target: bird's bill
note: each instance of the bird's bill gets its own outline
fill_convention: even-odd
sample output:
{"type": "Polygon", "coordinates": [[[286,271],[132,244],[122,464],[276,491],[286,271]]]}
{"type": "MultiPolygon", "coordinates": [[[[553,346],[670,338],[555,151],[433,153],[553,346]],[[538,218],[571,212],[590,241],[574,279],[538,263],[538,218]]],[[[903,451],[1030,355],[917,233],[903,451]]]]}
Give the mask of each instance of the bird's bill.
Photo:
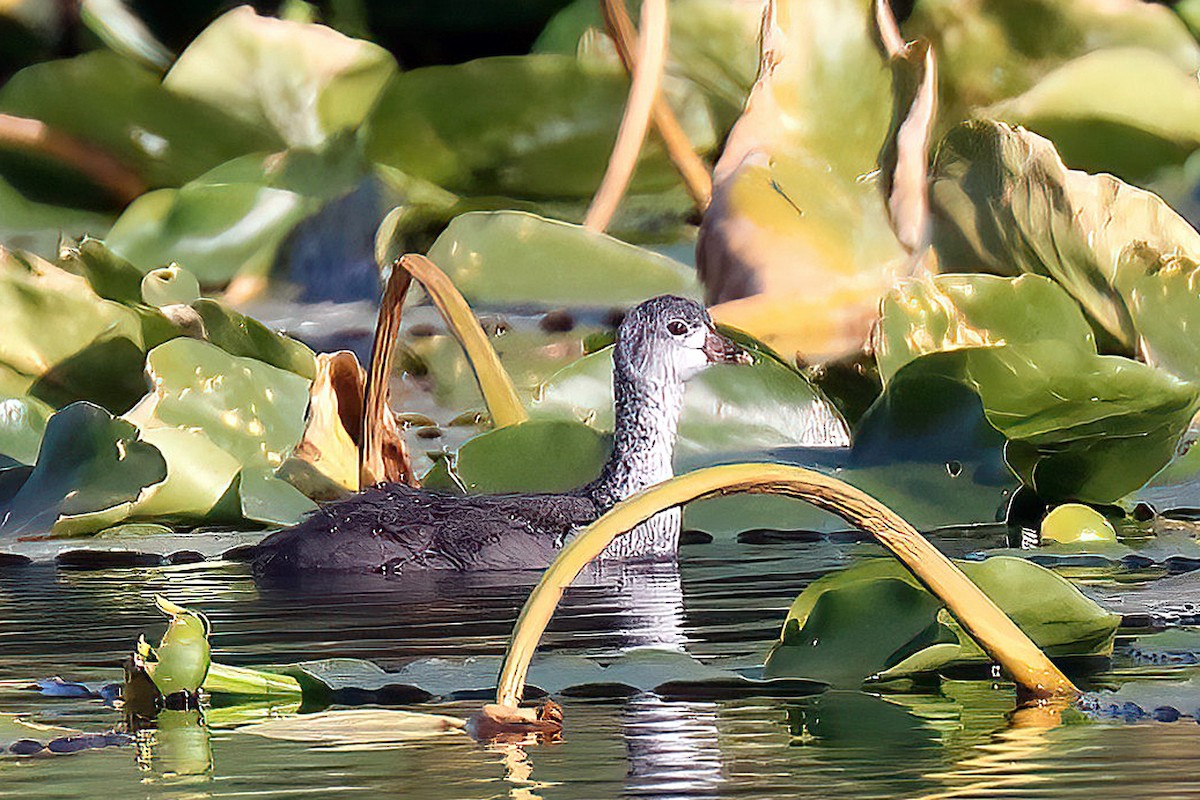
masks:
{"type": "Polygon", "coordinates": [[[714,330],[710,329],[707,333],[702,349],[710,364],[748,364],[752,362],[750,354],[744,350],[730,339],[714,330]]]}

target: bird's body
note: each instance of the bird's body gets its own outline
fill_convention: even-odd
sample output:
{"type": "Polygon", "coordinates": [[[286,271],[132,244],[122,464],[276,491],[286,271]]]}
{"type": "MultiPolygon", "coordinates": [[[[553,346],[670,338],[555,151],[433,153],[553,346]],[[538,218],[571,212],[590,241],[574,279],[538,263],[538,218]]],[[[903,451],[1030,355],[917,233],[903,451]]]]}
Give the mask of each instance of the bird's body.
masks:
{"type": "MultiPolygon", "coordinates": [[[[547,566],[572,533],[590,523],[622,499],[672,476],[671,460],[686,379],[711,363],[740,363],[746,358],[737,346],[715,332],[705,310],[693,301],[666,296],[650,300],[631,311],[620,328],[614,358],[615,431],[613,452],[600,476],[594,482],[564,494],[455,495],[391,484],[374,487],[344,501],[327,505],[298,525],[269,536],[257,547],[254,559],[256,573],[279,573],[314,570],[405,572],[415,570],[535,569],[547,566]]],[[[616,540],[606,552],[606,557],[631,560],[673,557],[678,543],[680,512],[672,509],[655,516],[616,540]]]]}

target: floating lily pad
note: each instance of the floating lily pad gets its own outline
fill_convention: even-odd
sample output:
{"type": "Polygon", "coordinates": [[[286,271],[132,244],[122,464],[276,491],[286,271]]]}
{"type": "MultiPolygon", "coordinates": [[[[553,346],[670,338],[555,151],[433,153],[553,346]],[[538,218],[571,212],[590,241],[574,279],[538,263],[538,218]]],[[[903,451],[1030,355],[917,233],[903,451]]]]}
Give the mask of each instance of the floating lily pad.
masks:
{"type": "Polygon", "coordinates": [[[167,478],[147,492],[130,509],[131,516],[162,519],[202,520],[207,517],[224,496],[237,476],[241,466],[238,460],[220,448],[201,430],[192,428],[149,427],[142,431],[142,439],[158,448],[167,465],[167,478]]]}
{"type": "Polygon", "coordinates": [[[457,287],[468,300],[476,304],[553,307],[625,307],[659,294],[700,295],[694,271],[674,260],[583,227],[519,211],[469,212],[456,217],[429,250],[429,258],[451,277],[457,287]]]}
{"type": "Polygon", "coordinates": [[[204,30],[179,57],[162,83],[179,96],[193,98],[223,110],[260,130],[269,131],[292,147],[317,148],[333,135],[358,127],[374,106],[386,84],[399,72],[394,59],[386,50],[370,42],[350,38],[326,26],[260,16],[247,5],[225,13],[204,30]]]}
{"type": "Polygon", "coordinates": [[[884,299],[874,355],[885,383],[903,366],[919,356],[935,352],[1035,342],[1051,339],[1074,343],[1080,347],[1094,350],[1094,336],[1086,320],[1070,296],[1051,280],[1031,275],[1010,279],[988,275],[949,274],[900,282],[884,299]]]}
{"type": "Polygon", "coordinates": [[[147,369],[154,390],[128,416],[144,427],[166,426],[199,429],[221,448],[249,467],[264,466],[277,467],[303,433],[304,413],[308,399],[308,381],[297,375],[253,359],[233,356],[211,344],[181,337],[161,345],[147,355],[147,369]]]}
{"type": "Polygon", "coordinates": [[[1069,62],[1046,75],[1026,92],[989,109],[986,115],[1024,126],[1052,140],[1067,164],[1091,172],[1110,172],[1125,180],[1143,184],[1168,168],[1182,165],[1189,155],[1200,147],[1200,90],[1190,70],[1181,69],[1177,63],[1161,53],[1141,48],[1114,48],[1096,51],[1069,62]]]}
{"type": "MultiPolygon", "coordinates": [[[[893,678],[919,671],[933,671],[955,663],[986,661],[986,656],[937,601],[895,559],[872,559],[815,581],[798,596],[791,607],[781,637],[768,656],[764,676],[806,678],[818,673],[838,685],[857,685],[864,677],[879,676],[893,678]]],[[[959,566],[1036,644],[1053,657],[1110,655],[1120,617],[1101,608],[1057,574],[1021,559],[996,557],[979,564],[958,561],[959,566]]]]}
{"type": "Polygon", "coordinates": [[[293,373],[310,380],[315,376],[315,358],[313,352],[299,341],[270,329],[253,318],[234,311],[218,301],[207,299],[201,299],[191,304],[203,321],[207,340],[231,355],[251,358],[293,373]]]}
{"type": "Polygon", "coordinates": [[[97,530],[124,516],[146,489],[162,482],[167,476],[166,463],[156,447],[139,439],[138,429],[128,422],[114,418],[104,409],[88,403],[75,403],[56,413],[48,422],[35,468],[17,494],[9,502],[0,525],[0,537],[46,533],[53,529],[63,532],[88,532],[97,530]]]}
{"type": "Polygon", "coordinates": [[[28,465],[34,464],[47,422],[54,412],[53,408],[34,398],[26,396],[14,397],[0,396],[0,454],[20,463],[28,465]]]}

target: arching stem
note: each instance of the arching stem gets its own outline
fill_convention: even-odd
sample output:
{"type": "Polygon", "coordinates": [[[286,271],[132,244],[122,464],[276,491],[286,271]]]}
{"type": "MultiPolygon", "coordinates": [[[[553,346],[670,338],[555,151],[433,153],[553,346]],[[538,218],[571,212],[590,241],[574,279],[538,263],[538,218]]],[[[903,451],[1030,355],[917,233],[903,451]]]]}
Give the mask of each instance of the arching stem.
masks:
{"type": "Polygon", "coordinates": [[[515,707],[522,697],[527,670],[535,650],[566,586],[617,537],[663,509],[706,497],[740,492],[777,494],[796,497],[839,516],[871,534],[909,569],[925,587],[941,600],[975,641],[1005,670],[1027,695],[1037,698],[1072,697],[1079,693],[1072,683],[1008,617],[948,559],[899,516],[869,495],[837,479],[803,468],[774,464],[740,464],[703,469],[660,483],[618,504],[569,543],[545,572],[525,604],[514,629],[499,680],[496,705],[484,711],[493,715],[512,709],[514,719],[522,716],[515,707]]]}
{"type": "MultiPolygon", "coordinates": [[[[653,108],[653,122],[663,142],[668,155],[681,177],[688,192],[701,212],[707,209],[712,196],[712,177],[706,164],[696,152],[678,120],[664,94],[660,91],[653,108]]],[[[627,72],[634,75],[636,60],[635,48],[637,34],[624,0],[603,0],[601,4],[607,31],[627,72]]]]}
{"type": "Polygon", "coordinates": [[[647,131],[665,67],[668,33],[666,0],[644,0],[641,13],[641,30],[630,90],[614,147],[601,183],[586,214],[583,225],[591,230],[603,231],[608,227],[629,184],[647,131]]]}

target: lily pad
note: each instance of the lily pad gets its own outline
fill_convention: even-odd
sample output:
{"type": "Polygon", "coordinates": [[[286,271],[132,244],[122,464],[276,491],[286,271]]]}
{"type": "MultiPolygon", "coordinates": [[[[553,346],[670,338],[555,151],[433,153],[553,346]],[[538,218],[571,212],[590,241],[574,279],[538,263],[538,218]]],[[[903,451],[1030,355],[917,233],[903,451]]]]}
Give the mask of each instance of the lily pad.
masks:
{"type": "Polygon", "coordinates": [[[471,212],[457,216],[429,249],[429,258],[451,277],[459,291],[472,303],[486,305],[561,307],[627,307],[657,294],[678,294],[695,297],[701,293],[693,270],[671,259],[580,226],[518,211],[471,212]]]}
{"type": "MultiPolygon", "coordinates": [[[[385,91],[367,127],[366,151],[369,158],[461,194],[540,198],[589,198],[599,184],[615,138],[628,90],[628,78],[619,66],[589,64],[567,56],[544,54],[487,58],[451,66],[434,66],[404,72],[385,91]]],[[[661,145],[650,139],[642,149],[631,193],[661,192],[678,185],[679,180],[661,145]]],[[[714,133],[702,98],[695,94],[675,106],[694,145],[703,152],[714,146],[714,133]]]]}
{"type": "MultiPolygon", "coordinates": [[[[986,656],[937,601],[895,559],[872,559],[815,581],[798,596],[791,607],[781,637],[768,656],[764,676],[806,678],[818,673],[839,685],[857,685],[865,677],[879,676],[893,678],[919,671],[933,671],[957,663],[987,661],[986,656]]],[[[1053,657],[1110,655],[1120,616],[1105,611],[1057,574],[1021,559],[996,557],[979,564],[958,561],[959,566],[1036,644],[1053,657]]]]}
{"type": "Polygon", "coordinates": [[[451,491],[500,493],[511,492],[557,492],[570,490],[586,484],[597,477],[611,450],[611,438],[582,423],[558,420],[533,420],[481,433],[465,442],[455,454],[442,457],[423,478],[423,484],[429,488],[451,491]]]}
{"type": "Polygon", "coordinates": [[[30,396],[10,397],[0,396],[0,454],[20,463],[28,465],[34,464],[47,422],[54,412],[53,408],[30,396]]]}
{"type": "Polygon", "coordinates": [[[313,352],[299,341],[270,329],[258,321],[231,309],[222,303],[211,299],[201,299],[191,304],[203,321],[207,340],[231,355],[251,358],[293,373],[310,380],[315,376],[316,364],[313,352]]]}
{"type": "Polygon", "coordinates": [[[0,527],[0,537],[56,532],[85,532],[97,530],[124,516],[147,489],[161,483],[167,476],[166,463],[157,448],[141,440],[137,428],[128,422],[115,418],[98,406],[82,402],[73,404],[56,413],[48,422],[34,470],[5,510],[0,527]]]}
{"type": "Polygon", "coordinates": [[[1070,296],[1051,280],[1031,275],[1010,279],[988,275],[947,274],[901,282],[890,291],[883,301],[880,326],[875,341],[875,355],[881,377],[886,382],[904,365],[924,354],[970,348],[1030,343],[1051,339],[1074,343],[1081,348],[1094,350],[1094,335],[1086,320],[1070,296]]]}
{"type": "MultiPolygon", "coordinates": [[[[235,119],[222,108],[178,94],[163,86],[157,73],[111,52],[97,51],[69,59],[45,62],[23,69],[0,90],[0,112],[42,120],[50,127],[100,147],[133,169],[151,186],[177,186],[240,154],[270,148],[276,139],[235,119]]],[[[78,201],[66,193],[55,200],[64,204],[78,201]]]]}
{"type": "Polygon", "coordinates": [[[196,430],[239,463],[242,469],[238,491],[243,515],[248,519],[288,525],[316,507],[312,502],[274,474],[303,434],[310,381],[257,360],[231,355],[209,343],[181,337],[156,348],[147,355],[147,370],[154,388],[127,416],[144,428],[167,427],[196,430]]]}
{"type": "Polygon", "coordinates": [[[821,360],[860,350],[865,341],[880,299],[907,258],[890,225],[882,193],[868,176],[875,171],[880,150],[887,138],[893,104],[890,74],[872,35],[868,3],[857,0],[782,0],[772,5],[764,27],[763,64],[769,66],[761,74],[714,170],[714,198],[701,227],[696,261],[716,320],[749,332],[787,355],[800,351],[808,360],[821,360]]]}
{"type": "Polygon", "coordinates": [[[934,243],[942,270],[1006,274],[1033,273],[1053,278],[1080,304],[1110,345],[1129,354],[1141,348],[1164,354],[1163,363],[1188,380],[1200,376],[1200,362],[1186,363],[1193,346],[1188,334],[1200,321],[1200,296],[1189,289],[1189,264],[1200,258],[1200,234],[1156,195],[1126,184],[1109,175],[1094,175],[1067,169],[1050,142],[1036,134],[1001,123],[979,120],[958,127],[943,140],[934,168],[931,201],[934,211],[934,243]],[[1162,317],[1162,305],[1169,305],[1183,322],[1156,325],[1151,315],[1162,317]],[[1151,296],[1159,305],[1151,312],[1146,302],[1151,296]]]}
{"type": "Polygon", "coordinates": [[[247,5],[225,13],[204,30],[182,53],[162,83],[178,96],[192,98],[220,109],[262,131],[269,131],[290,146],[313,149],[323,144],[329,137],[358,127],[377,102],[382,91],[398,72],[396,62],[386,50],[373,43],[350,38],[326,26],[260,16],[247,5]]]}
{"type": "Polygon", "coordinates": [[[1200,145],[1200,90],[1190,70],[1185,70],[1164,54],[1141,48],[1113,48],[1096,51],[1064,64],[1048,74],[1025,93],[987,109],[986,115],[1024,126],[1052,140],[1067,164],[1089,172],[1110,172],[1127,181],[1144,184],[1168,168],[1180,166],[1200,145]]]}
{"type": "MultiPolygon", "coordinates": [[[[1085,0],[1029,0],[1017,4],[1003,0],[920,0],[903,26],[904,36],[929,38],[938,54],[940,78],[940,101],[946,123],[953,125],[969,115],[971,109],[1021,94],[1042,80],[1059,65],[1088,53],[1111,48],[1145,48],[1171,60],[1182,74],[1200,69],[1200,47],[1180,19],[1164,7],[1135,0],[1119,0],[1098,4],[1085,0]]],[[[1100,97],[1109,98],[1109,86],[1093,89],[1100,97]]],[[[1078,95],[1074,102],[1089,102],[1078,95]]]]}

